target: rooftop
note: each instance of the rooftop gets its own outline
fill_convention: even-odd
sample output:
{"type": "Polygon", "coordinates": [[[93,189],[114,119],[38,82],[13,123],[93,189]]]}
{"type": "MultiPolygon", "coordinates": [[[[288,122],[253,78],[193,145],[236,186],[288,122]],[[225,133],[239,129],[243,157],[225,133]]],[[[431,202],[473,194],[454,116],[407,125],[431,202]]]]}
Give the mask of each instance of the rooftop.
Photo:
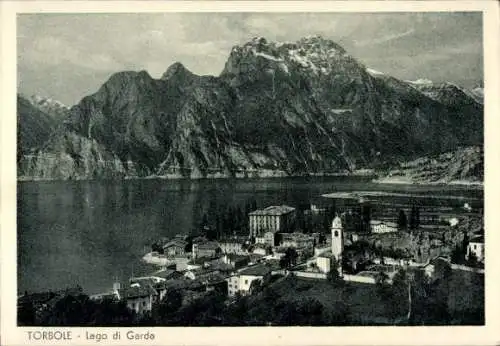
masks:
{"type": "Polygon", "coordinates": [[[242,269],[244,270],[239,271],[239,275],[258,276],[263,276],[269,274],[272,270],[271,268],[263,264],[258,264],[253,266],[242,269]]]}
{"type": "Polygon", "coordinates": [[[224,238],[219,240],[219,243],[234,243],[241,244],[248,240],[248,236],[232,236],[234,237],[224,238]]]}
{"type": "Polygon", "coordinates": [[[163,247],[164,249],[172,246],[176,246],[184,248],[187,246],[188,242],[185,241],[181,239],[174,239],[163,245],[163,247]]]}
{"type": "Polygon", "coordinates": [[[198,247],[198,249],[207,250],[214,250],[218,248],[219,248],[219,244],[216,242],[211,241],[209,242],[201,243],[197,245],[198,247]]]}
{"type": "Polygon", "coordinates": [[[161,278],[165,278],[165,279],[181,275],[183,274],[173,269],[165,269],[163,270],[162,270],[155,272],[152,276],[160,277],[161,278]]]}
{"type": "Polygon", "coordinates": [[[477,235],[479,236],[472,237],[470,240],[470,242],[475,243],[484,243],[484,236],[482,235],[477,235]]]}
{"type": "Polygon", "coordinates": [[[253,211],[253,212],[249,213],[249,215],[271,215],[278,216],[287,214],[292,212],[295,211],[295,208],[289,206],[283,205],[279,205],[281,206],[270,206],[263,209],[253,211]]]}
{"type": "Polygon", "coordinates": [[[379,225],[384,224],[390,227],[397,227],[397,224],[394,222],[389,221],[375,220],[371,220],[370,223],[372,225],[379,225]]]}
{"type": "Polygon", "coordinates": [[[146,286],[132,287],[127,287],[119,290],[120,297],[122,297],[122,299],[131,299],[149,296],[152,295],[157,295],[157,294],[156,290],[151,286],[147,285],[146,286]]]}
{"type": "Polygon", "coordinates": [[[249,256],[247,255],[230,254],[226,254],[227,258],[233,261],[240,261],[249,260],[249,256]]]}

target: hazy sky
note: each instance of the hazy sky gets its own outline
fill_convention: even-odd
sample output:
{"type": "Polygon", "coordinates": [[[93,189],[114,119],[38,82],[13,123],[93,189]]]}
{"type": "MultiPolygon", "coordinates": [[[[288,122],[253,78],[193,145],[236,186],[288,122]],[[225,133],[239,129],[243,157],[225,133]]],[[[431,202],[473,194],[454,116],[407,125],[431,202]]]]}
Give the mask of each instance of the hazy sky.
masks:
{"type": "Polygon", "coordinates": [[[221,72],[232,46],[243,43],[256,36],[264,36],[267,40],[294,41],[304,36],[318,34],[336,41],[352,55],[367,66],[402,79],[428,78],[436,82],[449,81],[469,87],[482,86],[483,74],[482,33],[482,14],[477,13],[334,13],[180,13],[158,14],[26,14],[18,15],[18,82],[19,92],[26,95],[38,94],[56,99],[69,105],[75,104],[84,96],[94,92],[115,72],[126,70],[146,70],[157,79],[173,62],[180,61],[194,73],[217,75],[221,72]]]}

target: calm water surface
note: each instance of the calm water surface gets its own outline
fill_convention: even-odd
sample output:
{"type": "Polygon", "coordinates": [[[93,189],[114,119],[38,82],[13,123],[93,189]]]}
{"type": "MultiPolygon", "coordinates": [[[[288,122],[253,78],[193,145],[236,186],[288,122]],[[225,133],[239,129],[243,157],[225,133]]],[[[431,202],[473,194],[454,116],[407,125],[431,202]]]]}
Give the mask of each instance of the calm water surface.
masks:
{"type": "Polygon", "coordinates": [[[482,190],[471,190],[466,187],[413,186],[376,184],[353,178],[288,178],[284,179],[212,180],[197,181],[179,180],[79,181],[51,182],[18,182],[18,232],[18,292],[65,288],[79,283],[88,294],[109,290],[115,276],[123,280],[142,269],[140,259],[144,253],[145,246],[161,236],[172,236],[178,233],[188,233],[199,224],[203,214],[212,215],[218,211],[226,211],[228,206],[239,206],[243,209],[246,202],[252,198],[256,199],[259,207],[283,203],[293,206],[308,203],[310,199],[329,192],[361,190],[427,192],[435,194],[450,194],[471,197],[482,197],[482,190]]]}

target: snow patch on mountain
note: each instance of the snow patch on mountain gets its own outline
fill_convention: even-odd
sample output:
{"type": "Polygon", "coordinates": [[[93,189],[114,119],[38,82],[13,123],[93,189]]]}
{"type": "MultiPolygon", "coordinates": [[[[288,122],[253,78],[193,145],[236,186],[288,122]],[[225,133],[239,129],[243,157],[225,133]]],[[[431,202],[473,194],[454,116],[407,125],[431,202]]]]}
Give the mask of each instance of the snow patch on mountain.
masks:
{"type": "Polygon", "coordinates": [[[376,77],[377,76],[378,76],[384,75],[384,73],[370,68],[366,68],[366,71],[371,75],[376,77]]]}
{"type": "Polygon", "coordinates": [[[406,80],[406,82],[414,85],[425,86],[432,86],[434,84],[431,80],[423,78],[421,78],[414,81],[406,80]]]}
{"type": "Polygon", "coordinates": [[[278,62],[282,62],[283,60],[283,59],[273,56],[270,55],[265,53],[253,51],[256,56],[264,57],[263,58],[274,61],[278,62]]]}
{"type": "Polygon", "coordinates": [[[39,95],[32,95],[32,96],[28,98],[31,104],[35,106],[54,107],[69,110],[70,107],[69,107],[61,102],[50,98],[41,96],[39,95]]]}

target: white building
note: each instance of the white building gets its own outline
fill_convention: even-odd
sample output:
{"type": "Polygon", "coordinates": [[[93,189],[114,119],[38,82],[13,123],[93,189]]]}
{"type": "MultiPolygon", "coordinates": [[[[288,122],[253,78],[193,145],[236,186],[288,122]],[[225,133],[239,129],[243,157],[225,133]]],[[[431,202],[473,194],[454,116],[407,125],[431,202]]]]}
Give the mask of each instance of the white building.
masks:
{"type": "Polygon", "coordinates": [[[329,273],[331,269],[331,254],[322,254],[316,258],[316,265],[319,270],[323,273],[329,273]]]}
{"type": "Polygon", "coordinates": [[[233,238],[226,239],[219,241],[220,250],[221,248],[222,253],[227,254],[236,254],[241,255],[246,254],[246,249],[244,248],[245,240],[247,240],[247,236],[246,239],[238,238],[235,237],[233,238]]]}
{"type": "Polygon", "coordinates": [[[258,264],[253,266],[245,268],[241,270],[234,275],[226,279],[228,283],[228,296],[234,296],[238,292],[242,295],[246,295],[251,294],[251,286],[253,281],[258,280],[263,280],[265,276],[270,275],[272,270],[267,266],[263,264],[258,264]]]}
{"type": "Polygon", "coordinates": [[[275,240],[275,233],[274,233],[270,231],[266,231],[268,232],[263,232],[258,236],[255,239],[255,243],[260,244],[268,245],[270,246],[274,246],[275,240]]]}
{"type": "Polygon", "coordinates": [[[470,240],[468,245],[467,248],[466,259],[469,259],[471,254],[474,254],[476,258],[479,262],[483,262],[484,260],[484,237],[482,236],[476,236],[470,240]]]}
{"type": "Polygon", "coordinates": [[[293,225],[295,220],[295,208],[284,205],[279,206],[270,206],[264,209],[254,211],[249,214],[249,221],[250,237],[256,237],[263,231],[269,231],[274,233],[281,232],[288,232],[293,225]]]}
{"type": "Polygon", "coordinates": [[[393,222],[386,221],[372,220],[370,223],[371,232],[374,233],[386,233],[397,232],[398,230],[397,224],[393,222]]]}

